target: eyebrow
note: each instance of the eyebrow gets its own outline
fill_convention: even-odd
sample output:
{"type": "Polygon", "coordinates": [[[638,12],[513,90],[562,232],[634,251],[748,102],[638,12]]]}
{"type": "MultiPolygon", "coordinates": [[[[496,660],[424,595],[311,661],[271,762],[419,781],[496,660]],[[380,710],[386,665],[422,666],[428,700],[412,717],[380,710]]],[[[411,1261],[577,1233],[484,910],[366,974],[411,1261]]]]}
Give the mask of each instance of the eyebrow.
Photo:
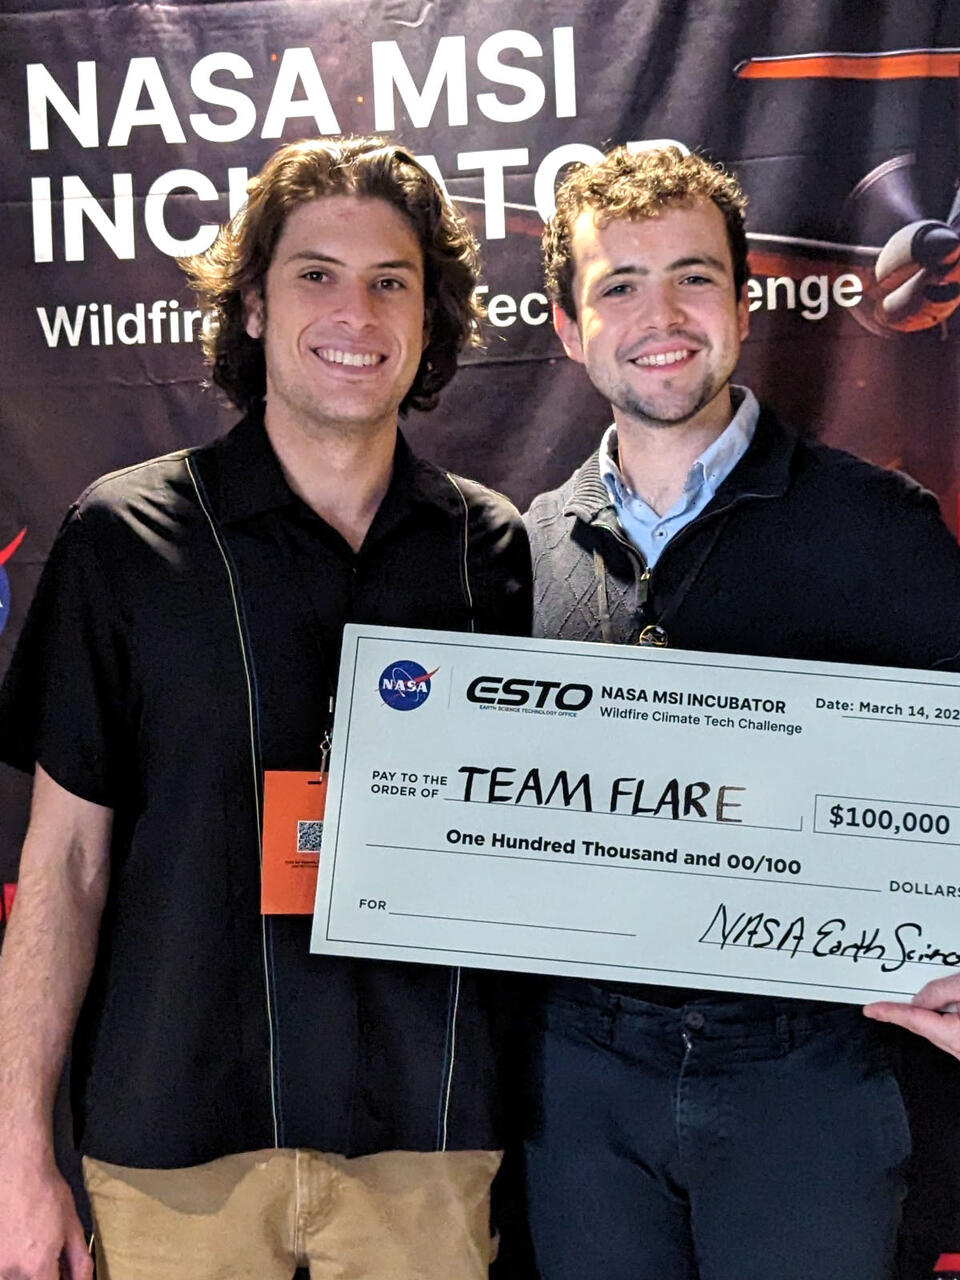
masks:
{"type": "MultiPolygon", "coordinates": [[[[324,263],[345,268],[348,264],[330,255],[307,249],[291,254],[287,261],[292,262],[304,261],[324,263]]],[[[415,273],[420,269],[420,265],[413,260],[397,259],[368,264],[375,270],[408,270],[415,273]]]]}
{"type": "MultiPolygon", "coordinates": [[[[708,254],[696,254],[674,260],[666,266],[666,271],[673,271],[695,266],[708,266],[722,273],[729,274],[729,269],[723,261],[708,254]]],[[[634,275],[645,276],[650,274],[649,268],[634,264],[625,264],[616,267],[604,275],[604,279],[627,275],[634,275]]]]}

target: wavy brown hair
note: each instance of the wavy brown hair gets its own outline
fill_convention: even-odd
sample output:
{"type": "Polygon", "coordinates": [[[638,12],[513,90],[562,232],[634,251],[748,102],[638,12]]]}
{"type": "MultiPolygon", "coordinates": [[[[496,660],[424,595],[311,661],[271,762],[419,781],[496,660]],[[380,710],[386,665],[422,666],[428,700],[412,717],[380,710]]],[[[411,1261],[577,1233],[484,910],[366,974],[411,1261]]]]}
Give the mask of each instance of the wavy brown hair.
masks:
{"type": "Polygon", "coordinates": [[[570,317],[576,320],[576,303],[573,290],[574,266],[572,252],[572,235],[577,218],[586,209],[595,210],[600,227],[615,219],[639,220],[654,217],[670,206],[688,206],[699,201],[711,200],[723,214],[732,258],[735,288],[738,298],[748,277],[746,233],[744,219],[746,199],[734,176],[695,153],[684,155],[676,146],[633,153],[622,145],[609,150],[600,161],[575,168],[557,188],[555,216],[545,225],[542,241],[546,287],[551,299],[570,317]]]}
{"type": "Polygon", "coordinates": [[[399,210],[414,230],[423,252],[425,306],[429,337],[413,382],[399,408],[433,409],[442,389],[455,374],[459,351],[479,341],[480,307],[474,295],[479,272],[478,246],[469,226],[444,195],[436,180],[403,148],[373,137],[305,140],[282,146],[248,184],[248,202],[224,228],[206,252],[179,260],[202,308],[212,313],[215,322],[204,327],[202,343],[213,381],[244,412],[263,399],[267,385],[262,341],[246,334],[243,295],[247,289],[263,292],[265,277],[287,217],[299,205],[328,195],[383,199],[399,210]]]}

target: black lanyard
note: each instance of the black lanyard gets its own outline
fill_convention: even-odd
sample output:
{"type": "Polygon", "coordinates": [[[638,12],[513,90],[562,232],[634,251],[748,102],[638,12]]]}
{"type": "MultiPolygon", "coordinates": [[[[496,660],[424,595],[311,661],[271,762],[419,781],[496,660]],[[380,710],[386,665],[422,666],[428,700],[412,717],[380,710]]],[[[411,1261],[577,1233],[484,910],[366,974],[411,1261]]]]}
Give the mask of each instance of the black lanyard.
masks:
{"type": "MultiPolygon", "coordinates": [[[[676,616],[689,592],[698,578],[722,533],[730,516],[728,511],[716,519],[716,525],[701,551],[679,585],[659,613],[655,614],[649,588],[653,570],[645,569],[638,584],[642,591],[635,620],[637,633],[632,643],[640,646],[661,648],[669,645],[667,626],[676,616]]],[[[606,566],[601,552],[595,548],[593,555],[602,638],[606,643],[615,643],[609,605],[606,577],[606,566]]],[[[663,554],[670,552],[668,545],[663,554]]],[[[677,537],[685,531],[679,530],[677,537]]]]}

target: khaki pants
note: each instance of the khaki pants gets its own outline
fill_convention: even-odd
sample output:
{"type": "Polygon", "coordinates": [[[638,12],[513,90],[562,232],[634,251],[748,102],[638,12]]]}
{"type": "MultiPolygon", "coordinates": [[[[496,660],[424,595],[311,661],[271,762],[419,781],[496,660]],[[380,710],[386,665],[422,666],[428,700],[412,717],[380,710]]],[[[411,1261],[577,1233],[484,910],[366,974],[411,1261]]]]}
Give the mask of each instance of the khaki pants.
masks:
{"type": "Polygon", "coordinates": [[[146,1170],[117,1166],[86,1158],[83,1169],[95,1226],[98,1280],[290,1280],[297,1266],[307,1266],[312,1280],[485,1280],[492,1255],[489,1221],[489,1189],[501,1157],[499,1152],[467,1151],[437,1153],[389,1152],[351,1159],[301,1150],[266,1150],[239,1154],[188,1169],[146,1170]]]}

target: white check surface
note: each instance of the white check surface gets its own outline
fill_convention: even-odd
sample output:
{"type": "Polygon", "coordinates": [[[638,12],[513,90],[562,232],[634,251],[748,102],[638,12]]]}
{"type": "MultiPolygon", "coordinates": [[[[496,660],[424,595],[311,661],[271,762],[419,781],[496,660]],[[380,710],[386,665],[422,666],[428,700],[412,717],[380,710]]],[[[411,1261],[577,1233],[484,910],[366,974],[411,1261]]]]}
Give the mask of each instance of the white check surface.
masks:
{"type": "Polygon", "coordinates": [[[316,952],[594,977],[851,1002],[908,996],[929,980],[960,968],[960,823],[960,677],[936,673],[350,625],[345,632],[312,944],[316,952]]]}

